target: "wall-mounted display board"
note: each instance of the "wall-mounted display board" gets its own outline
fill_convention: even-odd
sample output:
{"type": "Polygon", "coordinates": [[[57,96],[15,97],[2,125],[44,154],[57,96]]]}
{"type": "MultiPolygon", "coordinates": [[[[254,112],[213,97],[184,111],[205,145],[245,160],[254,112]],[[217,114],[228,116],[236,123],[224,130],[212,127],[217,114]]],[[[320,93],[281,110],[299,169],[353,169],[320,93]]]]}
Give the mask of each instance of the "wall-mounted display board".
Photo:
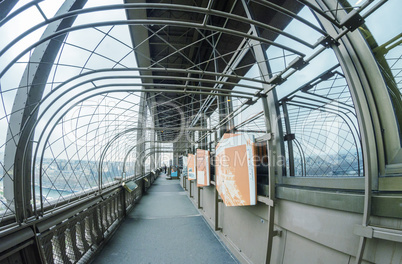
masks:
{"type": "Polygon", "coordinates": [[[138,186],[134,181],[129,181],[127,182],[123,182],[122,186],[130,193],[139,187],[138,186]]]}
{"type": "Polygon", "coordinates": [[[187,166],[188,158],[184,156],[182,157],[183,167],[182,172],[183,176],[187,176],[187,166]]]}
{"type": "Polygon", "coordinates": [[[178,177],[178,170],[176,166],[172,166],[171,169],[171,177],[178,177]]]}
{"type": "Polygon", "coordinates": [[[207,150],[197,149],[196,154],[196,166],[197,182],[197,186],[200,187],[205,186],[209,186],[210,184],[210,152],[207,150]]]}
{"type": "Polygon", "coordinates": [[[188,154],[187,165],[187,169],[188,179],[191,180],[195,180],[196,178],[196,156],[193,154],[188,154]]]}
{"type": "Polygon", "coordinates": [[[254,136],[247,134],[239,134],[225,133],[216,147],[216,155],[215,178],[217,190],[226,206],[238,206],[255,205],[257,201],[256,167],[255,157],[255,149],[254,136]]]}

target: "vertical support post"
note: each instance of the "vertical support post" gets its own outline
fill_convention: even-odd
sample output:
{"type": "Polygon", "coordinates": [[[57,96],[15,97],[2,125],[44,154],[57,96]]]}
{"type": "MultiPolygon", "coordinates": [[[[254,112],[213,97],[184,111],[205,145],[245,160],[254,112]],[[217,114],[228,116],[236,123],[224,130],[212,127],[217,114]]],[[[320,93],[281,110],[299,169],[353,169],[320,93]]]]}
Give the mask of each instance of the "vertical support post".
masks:
{"type": "Polygon", "coordinates": [[[78,262],[78,261],[81,257],[81,253],[78,247],[77,234],[77,228],[78,222],[73,223],[67,228],[66,233],[67,238],[66,241],[68,242],[68,246],[66,247],[72,248],[72,251],[74,252],[69,251],[68,253],[69,259],[75,261],[73,262],[78,262]]]}
{"type": "MultiPolygon", "coordinates": [[[[145,92],[141,92],[139,111],[139,115],[137,129],[138,127],[137,136],[136,161],[135,166],[135,175],[140,175],[140,176],[144,175],[145,171],[144,170],[144,164],[145,160],[143,160],[145,156],[145,142],[146,136],[145,138],[146,132],[142,129],[146,126],[147,116],[147,112],[146,99],[145,92]]],[[[145,90],[144,86],[143,89],[145,90]]]]}
{"type": "Polygon", "coordinates": [[[151,130],[150,132],[151,134],[150,141],[150,148],[152,152],[152,154],[150,156],[150,171],[156,170],[155,169],[156,165],[155,167],[156,154],[155,147],[156,147],[155,140],[156,135],[155,130],[151,130]]]}
{"type": "MultiPolygon", "coordinates": [[[[268,195],[270,202],[268,206],[268,227],[267,242],[266,259],[265,263],[270,263],[271,259],[272,250],[272,246],[274,233],[274,219],[275,207],[274,209],[275,201],[275,195],[276,197],[275,190],[275,165],[276,161],[275,148],[272,137],[272,131],[271,133],[271,137],[268,141],[267,148],[269,158],[268,181],[269,187],[268,191],[268,195]]],[[[269,107],[266,98],[262,98],[264,110],[266,116],[269,112],[269,107]]],[[[267,129],[268,131],[268,124],[267,129]]]]}
{"type": "Polygon", "coordinates": [[[198,191],[198,209],[203,209],[203,207],[201,205],[201,190],[204,188],[202,187],[197,187],[198,191]]]}
{"type": "Polygon", "coordinates": [[[78,223],[78,227],[77,238],[78,238],[77,245],[81,252],[85,252],[89,249],[89,245],[87,239],[85,235],[86,231],[85,230],[85,224],[86,220],[85,215],[84,216],[80,216],[78,223]]]}
{"type": "MultiPolygon", "coordinates": [[[[124,218],[127,214],[127,205],[128,207],[127,200],[127,193],[126,193],[127,191],[122,187],[121,203],[123,208],[122,209],[122,217],[120,218],[124,218]]],[[[129,193],[128,195],[130,195],[129,193]]]]}
{"type": "Polygon", "coordinates": [[[284,116],[287,140],[288,150],[289,171],[289,173],[290,176],[295,176],[294,156],[293,147],[293,140],[291,137],[291,129],[289,117],[286,100],[283,100],[282,103],[282,108],[284,116]]]}
{"type": "MultiPolygon", "coordinates": [[[[218,99],[218,105],[219,119],[219,123],[221,123],[224,118],[228,115],[228,112],[226,106],[226,97],[222,96],[219,96],[218,99]]],[[[225,125],[220,127],[219,130],[219,137],[221,138],[223,135],[227,130],[227,124],[225,125]]]]}
{"type": "Polygon", "coordinates": [[[215,193],[214,197],[215,203],[215,222],[214,227],[215,231],[219,231],[222,230],[219,226],[219,194],[217,190],[216,189],[215,187],[215,193]]]}
{"type": "MultiPolygon", "coordinates": [[[[276,175],[281,176],[283,168],[280,169],[276,162],[277,158],[282,152],[281,145],[278,144],[283,142],[279,114],[278,102],[275,89],[269,89],[271,85],[263,84],[264,90],[268,91],[265,96],[261,97],[263,105],[265,118],[266,132],[270,135],[267,146],[269,160],[268,179],[269,186],[268,193],[269,198],[268,213],[268,222],[267,243],[266,258],[265,263],[270,263],[271,259],[273,238],[275,234],[274,229],[275,193],[276,175]]],[[[255,40],[250,40],[249,45],[254,53],[261,76],[267,81],[272,75],[271,69],[270,69],[267,55],[261,43],[255,40]]],[[[253,15],[246,0],[241,0],[248,19],[253,19],[253,15]]],[[[253,34],[259,37],[261,36],[258,30],[255,26],[250,24],[250,27],[253,34]]]]}
{"type": "MultiPolygon", "coordinates": [[[[388,96],[388,89],[382,75],[377,62],[370,47],[364,37],[358,29],[352,32],[349,32],[339,40],[339,45],[333,45],[332,47],[337,57],[347,81],[354,104],[361,135],[362,149],[365,182],[364,187],[364,200],[362,220],[362,227],[369,227],[371,215],[372,191],[378,190],[379,180],[378,176],[384,168],[385,163],[384,140],[399,138],[388,135],[384,137],[384,134],[395,132],[398,130],[392,129],[386,124],[388,120],[394,123],[391,119],[380,117],[390,111],[392,106],[386,103],[378,104],[375,98],[383,98],[383,95],[388,96]]],[[[321,8],[323,12],[331,12],[337,21],[342,21],[349,13],[345,10],[338,9],[339,2],[335,0],[321,0],[322,3],[321,8]]],[[[316,16],[322,26],[330,36],[336,36],[340,31],[329,21],[321,16],[316,16]]],[[[359,242],[355,260],[355,264],[359,264],[363,261],[363,257],[367,238],[361,235],[359,242]]],[[[308,0],[311,4],[316,4],[315,0],[308,0]]]]}
{"type": "MultiPolygon", "coordinates": [[[[219,118],[219,123],[220,125],[222,121],[229,113],[227,107],[227,97],[225,96],[218,96],[217,101],[218,113],[219,118]]],[[[222,137],[223,135],[228,129],[227,127],[229,123],[225,123],[227,124],[224,126],[220,126],[219,131],[219,137],[222,137]]],[[[214,59],[218,56],[217,55],[216,50],[215,36],[212,37],[214,59]]],[[[219,72],[219,68],[218,61],[219,60],[215,59],[214,60],[214,66],[215,72],[219,72]]],[[[218,77],[216,77],[216,80],[218,80],[218,77]]]]}

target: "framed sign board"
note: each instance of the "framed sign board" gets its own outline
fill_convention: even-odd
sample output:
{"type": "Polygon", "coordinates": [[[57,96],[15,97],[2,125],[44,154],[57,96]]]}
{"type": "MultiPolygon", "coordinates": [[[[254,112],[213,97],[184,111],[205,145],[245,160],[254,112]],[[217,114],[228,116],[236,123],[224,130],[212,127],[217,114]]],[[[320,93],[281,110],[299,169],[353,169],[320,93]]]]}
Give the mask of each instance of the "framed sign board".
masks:
{"type": "Polygon", "coordinates": [[[188,154],[187,163],[187,171],[188,179],[191,180],[195,180],[196,178],[196,156],[193,154],[188,154]]]}
{"type": "Polygon", "coordinates": [[[240,206],[255,205],[257,201],[256,164],[255,157],[255,147],[254,138],[252,135],[244,134],[239,134],[225,133],[216,148],[216,165],[215,170],[216,188],[226,206],[240,206]]]}
{"type": "Polygon", "coordinates": [[[210,185],[210,152],[207,150],[197,149],[196,154],[196,165],[197,183],[197,187],[208,186],[210,185]]]}

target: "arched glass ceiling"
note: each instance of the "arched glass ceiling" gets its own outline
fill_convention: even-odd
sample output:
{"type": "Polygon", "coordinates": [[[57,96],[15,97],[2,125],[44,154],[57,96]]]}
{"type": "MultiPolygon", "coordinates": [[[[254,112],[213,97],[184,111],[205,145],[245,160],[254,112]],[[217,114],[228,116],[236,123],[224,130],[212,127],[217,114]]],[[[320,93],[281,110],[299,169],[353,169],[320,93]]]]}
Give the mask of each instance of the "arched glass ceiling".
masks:
{"type": "MultiPolygon", "coordinates": [[[[384,6],[394,5],[395,1],[357,1],[341,2],[328,0],[328,6],[319,6],[313,1],[236,1],[151,1],[52,1],[18,1],[11,13],[0,22],[0,81],[2,106],[0,110],[0,147],[2,183],[7,181],[7,195],[2,194],[2,217],[14,211],[13,187],[15,178],[26,184],[33,181],[31,193],[21,199],[36,199],[39,210],[88,195],[97,188],[115,183],[115,177],[135,175],[151,169],[153,139],[158,142],[160,152],[171,151],[175,145],[183,153],[195,142],[199,146],[218,139],[207,132],[223,129],[235,131],[246,131],[261,135],[267,130],[261,99],[273,93],[277,104],[279,135],[285,164],[284,175],[299,176],[359,176],[363,175],[361,141],[358,120],[350,85],[352,81],[347,78],[333,49],[345,35],[359,26],[359,16],[345,16],[355,12],[368,19],[384,6]],[[334,156],[349,155],[353,158],[343,158],[348,163],[328,164],[334,156]],[[322,159],[316,149],[327,150],[328,155],[322,159]],[[295,146],[291,147],[292,135],[296,134],[295,146]],[[13,167],[17,161],[24,165],[20,168],[13,167]],[[144,158],[140,165],[134,163],[140,158],[144,158]],[[328,7],[331,12],[321,12],[328,7]]],[[[387,56],[394,77],[399,81],[398,55],[391,52],[387,56]]]]}

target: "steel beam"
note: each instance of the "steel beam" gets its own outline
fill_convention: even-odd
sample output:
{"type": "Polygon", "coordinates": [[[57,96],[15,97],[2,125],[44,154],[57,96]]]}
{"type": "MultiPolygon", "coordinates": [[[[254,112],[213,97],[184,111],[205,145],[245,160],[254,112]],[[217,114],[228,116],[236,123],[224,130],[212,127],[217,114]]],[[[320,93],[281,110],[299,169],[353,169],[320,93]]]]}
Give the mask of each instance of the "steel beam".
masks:
{"type": "Polygon", "coordinates": [[[137,128],[141,129],[137,130],[137,134],[136,141],[137,139],[136,157],[135,172],[137,175],[139,171],[141,175],[145,172],[145,168],[143,163],[143,159],[145,154],[145,140],[146,140],[144,131],[140,128],[142,128],[146,126],[148,114],[146,103],[146,99],[145,88],[141,95],[139,110],[140,115],[141,114],[138,119],[138,123],[137,128]]]}
{"type": "MultiPolygon", "coordinates": [[[[282,129],[281,120],[279,117],[278,101],[275,89],[271,89],[267,94],[267,96],[261,98],[265,117],[266,133],[271,135],[271,136],[267,143],[267,148],[270,164],[268,172],[268,182],[269,186],[268,193],[268,198],[270,201],[268,207],[268,222],[267,243],[266,258],[265,263],[270,263],[271,261],[273,238],[275,236],[274,225],[275,201],[275,190],[276,178],[277,176],[281,177],[282,173],[281,172],[283,168],[278,168],[276,160],[283,152],[282,148],[283,144],[282,134],[281,127],[282,129]]],[[[268,78],[272,77],[272,72],[268,63],[269,62],[266,51],[263,47],[263,43],[251,39],[249,44],[253,49],[257,64],[263,78],[268,78]]],[[[253,14],[248,2],[245,0],[241,0],[246,14],[249,19],[253,19],[253,14]]],[[[258,28],[253,25],[250,25],[253,34],[259,36],[260,34],[258,28]]],[[[267,85],[263,85],[264,89],[268,88],[267,85]]]]}
{"type": "MultiPolygon", "coordinates": [[[[0,27],[3,23],[3,19],[4,20],[15,5],[17,4],[18,0],[5,0],[0,2],[0,22],[1,20],[0,27]]],[[[29,2],[30,6],[34,4],[29,2]]]]}
{"type": "MultiPolygon", "coordinates": [[[[378,138],[383,132],[383,128],[380,124],[378,117],[381,113],[377,112],[378,104],[374,103],[374,93],[379,92],[383,93],[386,91],[381,75],[378,70],[377,65],[367,44],[360,32],[341,32],[333,27],[331,23],[319,16],[318,17],[324,28],[332,35],[338,35],[340,46],[332,46],[339,61],[346,78],[354,104],[360,129],[362,145],[362,153],[364,161],[365,192],[364,201],[364,210],[362,222],[362,227],[369,226],[371,214],[371,204],[372,190],[378,188],[379,163],[383,162],[382,139],[378,138]],[[371,89],[372,85],[375,89],[371,89]],[[364,63],[369,60],[370,62],[364,63]]],[[[356,256],[356,263],[361,263],[367,238],[361,235],[356,256]]],[[[324,12],[331,12],[337,5],[337,1],[333,0],[323,0],[321,7],[324,12]]],[[[336,19],[340,21],[348,14],[343,10],[338,10],[336,19]]],[[[389,104],[382,102],[380,106],[389,107],[389,104]]],[[[381,95],[380,98],[386,98],[381,95]]],[[[384,129],[390,131],[393,129],[384,129]]]]}

